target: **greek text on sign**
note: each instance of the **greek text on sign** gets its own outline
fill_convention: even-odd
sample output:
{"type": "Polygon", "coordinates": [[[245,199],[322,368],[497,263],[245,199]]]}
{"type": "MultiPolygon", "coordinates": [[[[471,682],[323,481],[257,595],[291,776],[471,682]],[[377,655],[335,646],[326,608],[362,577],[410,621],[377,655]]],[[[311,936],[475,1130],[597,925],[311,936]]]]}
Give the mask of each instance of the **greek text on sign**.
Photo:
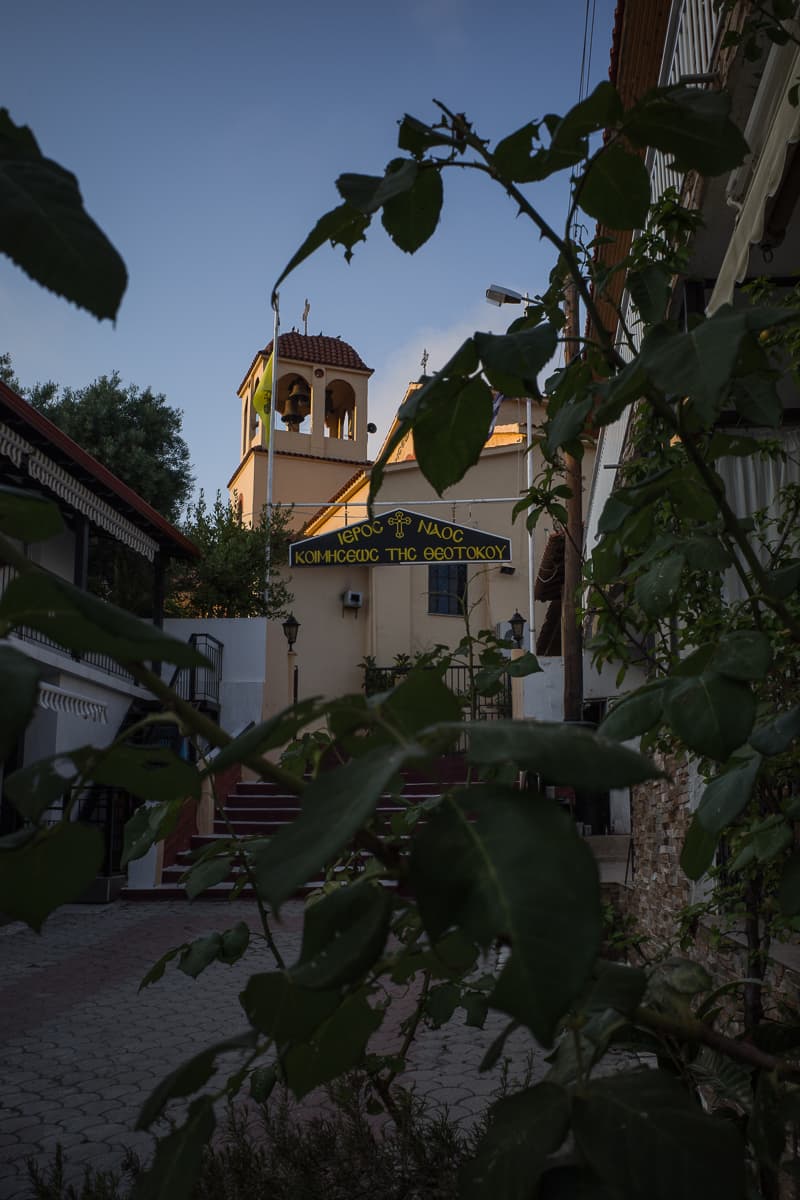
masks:
{"type": "Polygon", "coordinates": [[[437,563],[468,563],[481,564],[511,562],[511,544],[508,538],[402,509],[397,509],[291,545],[289,549],[289,563],[290,567],[354,565],[413,565],[437,563]]]}

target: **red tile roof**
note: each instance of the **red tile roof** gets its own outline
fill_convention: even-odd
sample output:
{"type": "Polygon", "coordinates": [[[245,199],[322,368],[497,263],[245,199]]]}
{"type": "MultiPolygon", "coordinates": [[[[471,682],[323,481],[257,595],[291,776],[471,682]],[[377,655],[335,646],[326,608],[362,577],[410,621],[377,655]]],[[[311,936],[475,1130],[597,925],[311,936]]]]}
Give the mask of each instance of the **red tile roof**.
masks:
{"type": "MultiPolygon", "coordinates": [[[[279,335],[279,358],[296,361],[367,372],[371,375],[374,371],[365,364],[355,349],[348,343],[337,337],[304,335],[294,331],[279,335]]],[[[271,340],[266,346],[254,356],[237,390],[240,393],[254,367],[263,355],[266,359],[272,353],[273,341],[271,340]]]]}
{"type": "MultiPolygon", "coordinates": [[[[373,373],[372,369],[367,367],[353,347],[338,337],[320,336],[306,336],[293,331],[279,336],[279,357],[291,361],[309,362],[330,366],[373,373]]],[[[239,394],[244,386],[248,377],[261,356],[267,357],[272,353],[273,342],[271,341],[255,355],[238,389],[239,394]]]]}
{"type": "MultiPolygon", "coordinates": [[[[339,337],[302,335],[296,331],[279,335],[279,358],[308,362],[360,371],[370,371],[353,347],[339,337]]],[[[273,344],[271,340],[262,352],[267,356],[272,352],[273,344]]]]}
{"type": "Polygon", "coordinates": [[[199,557],[200,550],[138,494],[81,447],[52,422],[0,380],[0,419],[16,430],[27,440],[42,450],[67,469],[82,483],[155,540],[171,556],[191,558],[199,557]]]}

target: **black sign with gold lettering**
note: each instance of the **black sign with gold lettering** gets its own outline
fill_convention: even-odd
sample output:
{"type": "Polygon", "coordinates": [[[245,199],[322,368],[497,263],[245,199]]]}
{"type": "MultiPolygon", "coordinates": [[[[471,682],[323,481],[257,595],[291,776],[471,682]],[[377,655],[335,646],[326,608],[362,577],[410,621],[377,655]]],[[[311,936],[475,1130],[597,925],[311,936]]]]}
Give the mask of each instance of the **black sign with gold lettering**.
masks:
{"type": "Polygon", "coordinates": [[[502,563],[511,561],[511,544],[508,538],[401,509],[352,524],[323,535],[294,543],[289,547],[289,563],[291,567],[350,565],[397,565],[445,563],[502,563]]]}

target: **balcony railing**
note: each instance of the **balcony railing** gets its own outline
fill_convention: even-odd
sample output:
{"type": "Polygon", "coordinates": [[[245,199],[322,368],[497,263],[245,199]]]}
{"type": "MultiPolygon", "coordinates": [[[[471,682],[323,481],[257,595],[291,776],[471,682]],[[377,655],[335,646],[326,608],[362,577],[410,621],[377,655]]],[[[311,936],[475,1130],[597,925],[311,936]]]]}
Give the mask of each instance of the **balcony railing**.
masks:
{"type": "Polygon", "coordinates": [[[196,633],[189,636],[189,644],[208,660],[210,666],[204,667],[178,668],[169,684],[183,700],[218,711],[220,707],[220,698],[222,675],[223,643],[211,635],[203,633],[196,633]]]}
{"type": "MultiPolygon", "coordinates": [[[[28,642],[46,647],[77,662],[91,666],[105,673],[130,683],[136,683],[129,671],[107,654],[95,651],[76,652],[67,650],[56,641],[37,629],[27,626],[18,626],[13,631],[14,635],[28,642]]],[[[7,587],[17,574],[16,570],[8,565],[0,565],[0,596],[4,593],[7,587]]]]}
{"type": "MultiPolygon", "coordinates": [[[[659,81],[661,86],[678,84],[682,81],[700,84],[706,81],[713,66],[722,14],[713,0],[674,0],[664,51],[659,81]]],[[[649,155],[647,160],[651,178],[651,199],[655,203],[670,186],[680,191],[683,176],[669,167],[670,156],[658,151],[649,155]]]]}

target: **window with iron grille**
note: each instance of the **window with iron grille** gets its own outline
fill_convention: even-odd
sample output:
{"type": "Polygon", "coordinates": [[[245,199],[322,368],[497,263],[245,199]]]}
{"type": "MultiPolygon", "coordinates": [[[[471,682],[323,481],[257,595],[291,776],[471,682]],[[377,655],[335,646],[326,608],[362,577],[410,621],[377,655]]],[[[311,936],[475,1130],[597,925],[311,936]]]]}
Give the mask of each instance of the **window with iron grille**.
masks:
{"type": "Polygon", "coordinates": [[[467,568],[465,564],[437,564],[429,566],[428,593],[428,612],[446,615],[462,615],[466,601],[467,585],[467,568]]]}

